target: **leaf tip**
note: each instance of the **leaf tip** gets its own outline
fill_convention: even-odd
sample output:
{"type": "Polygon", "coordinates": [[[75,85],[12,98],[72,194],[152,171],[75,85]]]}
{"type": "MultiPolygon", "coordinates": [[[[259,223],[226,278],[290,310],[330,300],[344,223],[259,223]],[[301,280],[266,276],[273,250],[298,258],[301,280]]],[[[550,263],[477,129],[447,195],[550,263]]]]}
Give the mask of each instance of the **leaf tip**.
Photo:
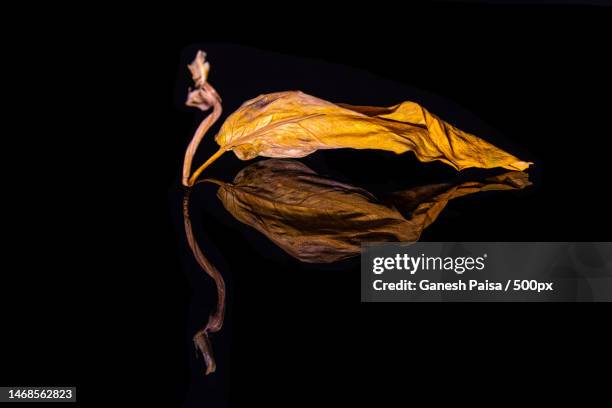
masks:
{"type": "Polygon", "coordinates": [[[532,162],[518,161],[512,164],[513,169],[515,169],[521,171],[522,171],[527,169],[535,163],[532,162]]]}

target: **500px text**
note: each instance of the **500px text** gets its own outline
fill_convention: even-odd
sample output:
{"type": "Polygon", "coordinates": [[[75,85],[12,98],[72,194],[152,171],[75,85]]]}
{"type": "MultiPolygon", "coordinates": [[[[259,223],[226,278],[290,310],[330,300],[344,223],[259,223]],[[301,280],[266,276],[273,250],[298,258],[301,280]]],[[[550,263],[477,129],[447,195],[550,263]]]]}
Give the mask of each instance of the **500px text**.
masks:
{"type": "Polygon", "coordinates": [[[504,282],[470,280],[466,283],[462,279],[455,282],[432,282],[428,280],[413,281],[404,279],[396,282],[385,282],[379,279],[373,281],[373,289],[377,291],[462,291],[520,291],[527,292],[531,291],[536,292],[553,291],[553,282],[542,282],[535,280],[508,280],[504,282]]]}

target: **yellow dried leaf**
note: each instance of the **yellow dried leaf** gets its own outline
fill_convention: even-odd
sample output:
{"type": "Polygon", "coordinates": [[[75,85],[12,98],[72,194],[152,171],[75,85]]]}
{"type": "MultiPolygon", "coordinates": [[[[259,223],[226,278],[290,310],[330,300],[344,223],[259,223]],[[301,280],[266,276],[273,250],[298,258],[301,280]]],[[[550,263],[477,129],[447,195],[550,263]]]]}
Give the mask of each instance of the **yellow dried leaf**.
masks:
{"type": "Polygon", "coordinates": [[[292,91],[262,95],[245,103],[235,112],[228,117],[215,139],[223,151],[232,150],[243,161],[259,156],[281,158],[294,158],[303,157],[319,149],[353,148],[358,149],[382,149],[400,154],[412,150],[418,159],[425,162],[438,160],[448,164],[459,170],[470,167],[488,168],[501,167],[513,170],[524,170],[531,164],[523,161],[477,137],[462,131],[433,115],[417,103],[406,102],[390,107],[353,106],[344,104],[336,104],[311,96],[299,91],[292,91]]]}
{"type": "Polygon", "coordinates": [[[299,91],[278,92],[259,96],[246,102],[225,121],[215,139],[221,148],[187,179],[191,166],[191,160],[203,134],[220,115],[220,97],[207,81],[210,65],[205,60],[205,53],[200,51],[189,66],[196,89],[190,92],[187,105],[197,107],[204,111],[214,106],[216,111],[204,120],[186,153],[183,183],[192,186],[201,172],[225,152],[232,150],[241,160],[248,160],[259,156],[277,158],[297,158],[306,156],[320,149],[333,149],[342,148],[387,150],[400,154],[411,150],[422,162],[441,161],[459,170],[470,167],[487,168],[501,167],[512,170],[525,170],[531,163],[523,161],[478,137],[463,131],[440,119],[418,104],[408,101],[389,107],[354,106],[326,101],[299,91]]]}

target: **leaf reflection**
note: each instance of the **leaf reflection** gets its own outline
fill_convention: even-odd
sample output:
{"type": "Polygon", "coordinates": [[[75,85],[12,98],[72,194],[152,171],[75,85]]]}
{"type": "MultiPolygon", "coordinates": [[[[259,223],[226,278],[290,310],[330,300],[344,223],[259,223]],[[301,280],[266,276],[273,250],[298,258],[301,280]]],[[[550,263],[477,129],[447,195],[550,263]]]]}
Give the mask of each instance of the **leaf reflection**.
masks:
{"type": "MultiPolygon", "coordinates": [[[[364,189],[320,175],[299,161],[291,160],[270,159],[249,165],[240,172],[232,184],[208,178],[200,182],[211,182],[219,186],[217,194],[226,209],[238,220],[258,230],[290,255],[301,261],[311,263],[328,263],[359,255],[362,242],[414,242],[419,239],[423,230],[433,223],[451,199],[483,191],[521,189],[531,185],[527,173],[516,171],[478,181],[432,184],[392,193],[379,199],[364,189]]],[[[194,336],[194,343],[204,357],[208,374],[214,371],[216,367],[209,338],[210,334],[218,331],[222,328],[225,306],[225,284],[220,273],[204,254],[195,239],[189,213],[189,190],[183,200],[184,227],[189,246],[200,266],[216,283],[218,297],[216,311],[210,315],[207,325],[194,336]]]]}
{"type": "Polygon", "coordinates": [[[207,179],[219,185],[218,196],[227,210],[238,220],[258,230],[289,254],[301,261],[311,263],[329,263],[360,254],[361,242],[416,242],[424,229],[433,223],[449,201],[455,198],[482,191],[521,189],[530,185],[527,173],[516,171],[478,181],[434,184],[393,193],[382,199],[361,188],[319,175],[302,163],[294,160],[269,159],[247,166],[236,177],[233,184],[207,179]]]}

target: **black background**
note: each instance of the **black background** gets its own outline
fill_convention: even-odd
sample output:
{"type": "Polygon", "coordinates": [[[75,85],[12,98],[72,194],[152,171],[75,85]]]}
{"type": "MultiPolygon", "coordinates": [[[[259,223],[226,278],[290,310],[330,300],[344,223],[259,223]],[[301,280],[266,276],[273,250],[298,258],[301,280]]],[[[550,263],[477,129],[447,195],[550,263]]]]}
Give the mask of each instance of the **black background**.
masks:
{"type": "MultiPolygon", "coordinates": [[[[186,65],[199,45],[206,49],[212,65],[210,81],[223,97],[224,117],[246,100],[261,93],[295,88],[337,102],[389,105],[405,100],[416,100],[449,121],[537,164],[530,172],[534,187],[522,193],[493,193],[456,200],[424,234],[423,240],[608,241],[609,208],[608,189],[609,8],[558,6],[511,6],[442,4],[404,9],[392,4],[350,6],[362,16],[331,12],[331,5],[286,4],[287,18],[275,17],[271,6],[253,5],[220,10],[211,9],[117,11],[107,16],[91,12],[55,40],[44,36],[59,33],[59,20],[50,20],[38,39],[23,46],[28,67],[54,77],[52,86],[32,75],[23,85],[27,113],[5,153],[18,161],[6,171],[12,209],[7,212],[7,263],[3,272],[3,312],[2,383],[8,385],[77,385],[82,406],[121,396],[140,406],[150,402],[160,406],[222,406],[320,404],[362,402],[410,404],[417,396],[483,398],[487,392],[520,397],[533,387],[557,396],[571,393],[575,379],[592,373],[591,363],[606,368],[607,315],[600,305],[359,304],[357,261],[322,267],[298,264],[247,227],[228,217],[210,187],[198,189],[192,202],[199,243],[227,278],[229,302],[226,326],[213,340],[220,369],[213,376],[204,377],[189,338],[205,322],[214,298],[212,283],[199,271],[182,239],[179,178],[184,149],[203,114],[182,106],[189,80],[186,65]],[[87,25],[97,33],[95,40],[80,35],[87,25]],[[542,385],[546,378],[555,378],[554,390],[542,385]]],[[[379,193],[457,176],[443,165],[418,163],[410,154],[398,156],[381,152],[329,151],[304,159],[309,166],[379,193]]],[[[247,164],[228,154],[211,167],[209,175],[228,180],[247,164]]],[[[214,151],[212,137],[206,138],[196,163],[214,151]]]]}

